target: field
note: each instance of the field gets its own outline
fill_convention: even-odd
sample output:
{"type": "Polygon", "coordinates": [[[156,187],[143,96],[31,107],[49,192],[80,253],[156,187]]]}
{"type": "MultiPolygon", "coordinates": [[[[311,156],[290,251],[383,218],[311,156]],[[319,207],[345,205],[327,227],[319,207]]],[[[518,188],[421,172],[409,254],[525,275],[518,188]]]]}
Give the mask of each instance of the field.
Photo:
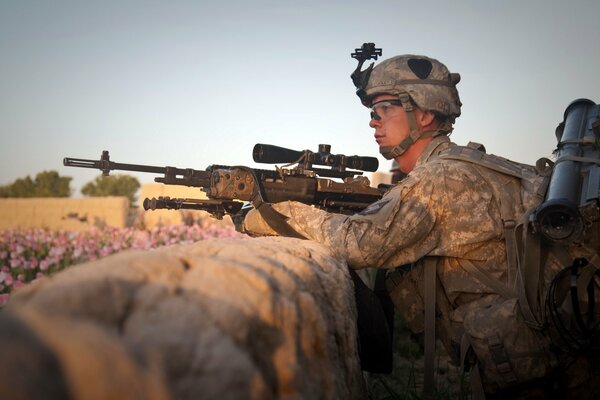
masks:
{"type": "Polygon", "coordinates": [[[81,232],[51,231],[43,229],[9,230],[0,231],[0,307],[7,302],[12,291],[28,283],[52,274],[69,266],[93,260],[121,251],[131,249],[143,249],[148,250],[168,245],[193,242],[209,238],[244,237],[231,227],[205,226],[180,224],[154,228],[149,230],[130,228],[95,228],[81,232]]]}

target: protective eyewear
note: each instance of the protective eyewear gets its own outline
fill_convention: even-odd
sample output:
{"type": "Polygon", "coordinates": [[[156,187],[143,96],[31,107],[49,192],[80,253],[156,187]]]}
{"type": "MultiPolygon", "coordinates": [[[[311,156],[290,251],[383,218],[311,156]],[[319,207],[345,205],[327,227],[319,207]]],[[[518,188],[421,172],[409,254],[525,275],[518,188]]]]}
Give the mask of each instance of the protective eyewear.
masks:
{"type": "Polygon", "coordinates": [[[400,100],[385,100],[372,104],[370,108],[371,112],[370,114],[371,118],[378,121],[383,118],[387,118],[392,117],[397,114],[398,108],[403,106],[400,100]]]}

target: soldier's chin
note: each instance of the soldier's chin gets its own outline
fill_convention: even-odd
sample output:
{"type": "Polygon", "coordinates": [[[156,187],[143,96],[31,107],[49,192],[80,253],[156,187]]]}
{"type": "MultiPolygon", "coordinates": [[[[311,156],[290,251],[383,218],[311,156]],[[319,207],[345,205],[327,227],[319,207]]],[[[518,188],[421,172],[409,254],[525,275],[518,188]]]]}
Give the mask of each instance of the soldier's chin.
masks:
{"type": "Polygon", "coordinates": [[[394,158],[388,153],[391,152],[393,150],[394,146],[384,146],[380,145],[379,147],[379,151],[381,155],[383,155],[386,159],[390,160],[394,158]]]}

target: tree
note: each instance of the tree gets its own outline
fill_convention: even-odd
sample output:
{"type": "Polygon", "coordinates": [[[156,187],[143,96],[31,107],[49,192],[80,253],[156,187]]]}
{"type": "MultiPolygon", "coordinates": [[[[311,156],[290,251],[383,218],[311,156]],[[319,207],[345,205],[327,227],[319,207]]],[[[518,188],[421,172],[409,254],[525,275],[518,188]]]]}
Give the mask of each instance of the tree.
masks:
{"type": "Polygon", "coordinates": [[[104,196],[124,196],[128,198],[132,207],[136,200],[135,194],[140,187],[140,183],[136,178],[129,175],[121,174],[116,174],[109,176],[98,176],[94,180],[87,183],[82,187],[81,192],[84,195],[93,197],[104,196]]]}
{"type": "Polygon", "coordinates": [[[0,197],[4,198],[11,197],[17,197],[21,198],[28,197],[69,197],[71,193],[70,183],[72,179],[71,177],[61,177],[57,171],[44,171],[37,174],[34,181],[28,176],[16,180],[12,184],[4,186],[0,186],[0,197]]]}

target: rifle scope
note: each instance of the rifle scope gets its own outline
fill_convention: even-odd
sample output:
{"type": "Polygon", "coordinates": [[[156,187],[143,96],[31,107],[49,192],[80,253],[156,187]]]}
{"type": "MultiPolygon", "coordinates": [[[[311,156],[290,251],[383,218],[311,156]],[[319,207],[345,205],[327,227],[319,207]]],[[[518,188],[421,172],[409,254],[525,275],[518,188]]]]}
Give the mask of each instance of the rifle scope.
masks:
{"type": "Polygon", "coordinates": [[[579,99],[574,101],[566,108],[563,122],[555,129],[558,143],[556,152],[557,156],[545,200],[539,207],[535,215],[535,220],[543,236],[551,242],[558,244],[567,244],[578,238],[582,232],[584,224],[581,209],[592,202],[597,203],[600,189],[600,149],[598,145],[600,141],[600,106],[587,99],[579,99]]]}
{"type": "Polygon", "coordinates": [[[328,166],[343,170],[346,168],[372,172],[378,170],[378,159],[374,157],[335,155],[330,153],[331,146],[326,144],[320,144],[318,152],[313,152],[309,150],[299,151],[289,149],[277,146],[265,144],[256,144],[253,149],[253,158],[256,163],[301,163],[309,168],[314,164],[328,166]]]}

